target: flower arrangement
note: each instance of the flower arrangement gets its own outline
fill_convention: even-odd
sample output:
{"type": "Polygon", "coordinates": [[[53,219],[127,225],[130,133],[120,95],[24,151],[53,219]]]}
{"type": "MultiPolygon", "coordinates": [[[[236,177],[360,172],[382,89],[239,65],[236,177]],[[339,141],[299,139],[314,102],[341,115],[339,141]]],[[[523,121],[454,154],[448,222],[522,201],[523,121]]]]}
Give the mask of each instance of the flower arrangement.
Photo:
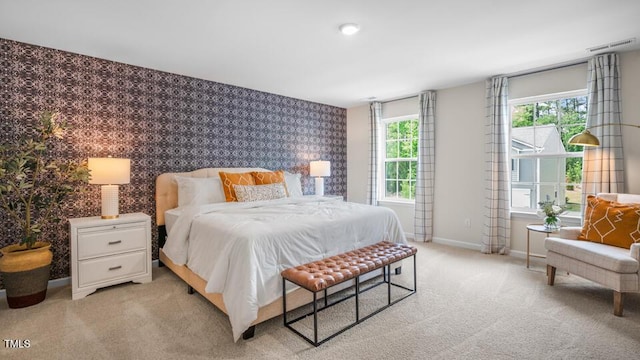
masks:
{"type": "Polygon", "coordinates": [[[538,203],[540,208],[537,212],[538,216],[544,217],[544,226],[548,229],[555,230],[559,228],[559,221],[558,216],[562,214],[565,210],[565,206],[556,205],[554,201],[549,200],[545,200],[538,203]]]}

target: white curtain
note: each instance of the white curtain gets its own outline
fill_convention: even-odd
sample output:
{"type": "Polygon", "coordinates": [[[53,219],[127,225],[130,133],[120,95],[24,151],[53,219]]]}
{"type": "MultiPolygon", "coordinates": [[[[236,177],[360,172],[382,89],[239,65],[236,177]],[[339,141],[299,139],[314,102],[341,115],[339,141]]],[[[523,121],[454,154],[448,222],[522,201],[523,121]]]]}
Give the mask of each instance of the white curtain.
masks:
{"type": "Polygon", "coordinates": [[[368,191],[367,203],[371,205],[377,205],[378,201],[378,144],[378,127],[381,120],[381,110],[382,104],[379,102],[372,102],[370,105],[370,112],[369,116],[370,124],[369,154],[368,175],[367,191],[368,191]]]}
{"type": "Polygon", "coordinates": [[[620,85],[619,80],[620,72],[617,54],[606,54],[596,56],[588,62],[588,106],[587,127],[600,141],[600,147],[584,147],[582,191],[584,204],[586,200],[586,196],[590,194],[594,195],[601,192],[621,193],[625,192],[621,127],[620,85]]]}
{"type": "Polygon", "coordinates": [[[510,127],[508,113],[508,79],[504,77],[494,77],[486,82],[486,93],[487,109],[485,139],[486,148],[485,191],[484,225],[481,252],[486,253],[493,253],[508,254],[510,246],[510,202],[509,179],[509,131],[510,127]]]}
{"type": "Polygon", "coordinates": [[[416,182],[415,201],[414,229],[416,241],[431,241],[433,234],[433,210],[435,158],[435,138],[434,134],[435,120],[435,111],[436,91],[428,91],[419,94],[419,135],[418,158],[416,182]]]}

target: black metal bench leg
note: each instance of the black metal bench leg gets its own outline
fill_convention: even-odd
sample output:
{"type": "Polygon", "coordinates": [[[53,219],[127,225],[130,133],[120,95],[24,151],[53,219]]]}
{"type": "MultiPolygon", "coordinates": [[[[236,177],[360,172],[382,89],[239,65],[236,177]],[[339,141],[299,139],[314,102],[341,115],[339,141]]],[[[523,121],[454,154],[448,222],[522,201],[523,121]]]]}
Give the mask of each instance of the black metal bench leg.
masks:
{"type": "Polygon", "coordinates": [[[249,327],[242,335],[243,340],[247,340],[253,338],[255,334],[255,325],[249,327]]]}
{"type": "Polygon", "coordinates": [[[391,287],[390,270],[390,265],[386,265],[388,266],[384,267],[388,269],[389,279],[388,283],[387,281],[388,299],[388,305],[392,304],[391,303],[391,287]]]}
{"type": "Polygon", "coordinates": [[[313,311],[314,331],[314,345],[317,346],[318,342],[318,337],[317,318],[317,294],[315,291],[313,294],[313,311]]]}
{"type": "Polygon", "coordinates": [[[192,286],[189,285],[187,289],[187,293],[191,295],[192,294],[194,294],[194,290],[192,286]]]}
{"type": "Polygon", "coordinates": [[[284,325],[287,326],[287,315],[286,296],[286,279],[284,278],[282,278],[282,283],[283,293],[282,297],[283,299],[283,317],[284,325]]]}
{"type": "Polygon", "coordinates": [[[324,306],[325,308],[328,307],[327,291],[326,287],[324,290],[324,306]]]}
{"type": "Polygon", "coordinates": [[[414,287],[413,289],[415,293],[417,290],[417,277],[416,260],[416,256],[414,253],[413,258],[413,266],[414,287]]]}
{"type": "Polygon", "coordinates": [[[355,279],[355,292],[356,312],[356,323],[360,321],[359,310],[359,300],[360,286],[359,277],[358,275],[355,279]]]}

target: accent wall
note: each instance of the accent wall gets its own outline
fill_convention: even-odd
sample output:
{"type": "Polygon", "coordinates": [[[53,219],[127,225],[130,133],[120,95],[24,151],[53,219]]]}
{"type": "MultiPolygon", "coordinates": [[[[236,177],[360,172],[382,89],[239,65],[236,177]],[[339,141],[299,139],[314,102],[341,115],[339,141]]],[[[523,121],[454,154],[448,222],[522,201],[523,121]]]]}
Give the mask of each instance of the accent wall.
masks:
{"type": "MultiPolygon", "coordinates": [[[[160,173],[189,171],[205,167],[257,167],[301,173],[304,193],[313,193],[313,181],[308,175],[309,160],[331,160],[331,177],[325,179],[325,193],[346,196],[346,109],[204,80],[139,67],[7,40],[0,38],[0,144],[12,141],[31,132],[37,124],[39,113],[44,110],[59,110],[64,114],[70,127],[62,141],[50,152],[57,158],[73,160],[110,156],[131,158],[131,183],[120,187],[120,213],[143,212],[151,215],[153,223],[153,259],[158,257],[157,232],[155,226],[155,179],[160,173]]],[[[71,197],[64,206],[64,218],[60,224],[51,224],[42,239],[51,242],[54,255],[51,271],[52,280],[70,275],[68,218],[100,215],[100,188],[96,185],[87,185],[71,197]]],[[[0,248],[19,241],[17,228],[4,211],[0,211],[0,248]]]]}

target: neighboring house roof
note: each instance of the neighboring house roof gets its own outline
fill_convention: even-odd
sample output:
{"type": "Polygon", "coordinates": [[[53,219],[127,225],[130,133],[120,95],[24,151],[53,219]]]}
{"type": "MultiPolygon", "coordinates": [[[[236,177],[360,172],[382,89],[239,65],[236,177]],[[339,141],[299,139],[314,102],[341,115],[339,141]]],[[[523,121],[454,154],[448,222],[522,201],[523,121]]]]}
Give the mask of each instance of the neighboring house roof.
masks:
{"type": "Polygon", "coordinates": [[[550,124],[534,127],[520,127],[511,129],[512,147],[515,150],[519,152],[526,151],[532,151],[538,153],[565,153],[566,151],[563,144],[562,145],[561,137],[555,125],[550,124]]]}

